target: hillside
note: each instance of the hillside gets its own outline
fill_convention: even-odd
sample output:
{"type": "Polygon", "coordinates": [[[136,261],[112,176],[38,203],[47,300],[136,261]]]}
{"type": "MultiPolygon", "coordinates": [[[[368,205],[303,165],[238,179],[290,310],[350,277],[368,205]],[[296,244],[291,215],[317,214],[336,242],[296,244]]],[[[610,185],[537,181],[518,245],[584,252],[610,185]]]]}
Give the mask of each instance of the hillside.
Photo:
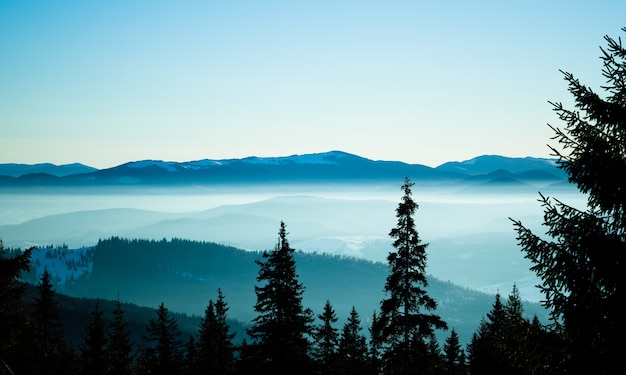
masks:
{"type": "MultiPolygon", "coordinates": [[[[254,288],[258,267],[254,261],[260,259],[261,253],[242,250],[213,243],[175,239],[155,241],[113,238],[100,241],[93,250],[81,250],[92,254],[91,271],[79,278],[65,277],[65,281],[59,284],[64,293],[78,297],[101,298],[114,300],[119,293],[123,300],[142,306],[156,307],[163,301],[171,310],[191,315],[201,315],[209,299],[214,298],[217,288],[221,288],[230,307],[230,317],[246,323],[254,317],[253,306],[256,300],[254,288]]],[[[296,252],[297,271],[306,289],[303,302],[315,312],[319,313],[327,299],[331,301],[340,319],[338,323],[342,325],[353,305],[360,314],[365,326],[369,323],[371,314],[378,309],[387,272],[385,264],[351,258],[296,252]]],[[[467,342],[495,300],[493,295],[479,292],[429,277],[429,292],[439,303],[437,311],[450,326],[455,328],[463,342],[467,342]]],[[[535,314],[545,321],[546,314],[542,307],[534,303],[526,303],[526,314],[530,317],[535,314]]],[[[43,269],[42,257],[38,256],[37,273],[43,269]]],[[[508,290],[501,292],[506,296],[508,290]]]]}
{"type": "MultiPolygon", "coordinates": [[[[55,292],[56,299],[59,303],[59,311],[61,316],[66,342],[76,349],[82,342],[85,329],[89,323],[90,315],[94,308],[96,301],[103,314],[104,321],[108,323],[112,320],[116,302],[117,301],[99,298],[81,298],[73,297],[63,293],[55,292]]],[[[132,343],[140,344],[146,333],[146,328],[150,319],[155,319],[157,306],[152,307],[142,306],[132,303],[122,302],[121,307],[124,312],[124,316],[132,343]]],[[[171,316],[175,318],[181,331],[182,339],[186,339],[197,332],[200,322],[200,316],[171,311],[171,316]]],[[[230,318],[228,322],[232,333],[236,334],[234,342],[239,343],[245,336],[246,324],[230,318]]],[[[27,307],[38,294],[36,287],[32,284],[27,284],[26,293],[23,302],[27,307]]],[[[217,293],[211,298],[215,300],[217,293]]]]}

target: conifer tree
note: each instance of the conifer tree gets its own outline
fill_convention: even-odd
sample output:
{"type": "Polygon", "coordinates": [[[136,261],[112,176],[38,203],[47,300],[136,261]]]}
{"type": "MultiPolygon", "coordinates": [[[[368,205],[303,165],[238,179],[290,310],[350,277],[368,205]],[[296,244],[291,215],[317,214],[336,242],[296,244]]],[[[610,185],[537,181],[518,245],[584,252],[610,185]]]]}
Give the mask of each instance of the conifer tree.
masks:
{"type": "Polygon", "coordinates": [[[133,360],[132,353],[132,343],[130,338],[130,334],[128,330],[128,323],[124,317],[125,312],[122,308],[118,297],[113,314],[113,319],[110,323],[110,328],[108,334],[108,338],[109,344],[106,351],[107,355],[107,374],[130,374],[133,360]]]}
{"type": "Polygon", "coordinates": [[[230,328],[227,322],[227,314],[228,308],[222,291],[218,288],[218,297],[216,302],[210,299],[208,305],[205,310],[205,314],[201,321],[198,337],[198,368],[201,373],[224,374],[231,373],[234,369],[234,347],[232,341],[236,334],[230,334],[230,328]]]}
{"type": "Polygon", "coordinates": [[[380,374],[382,365],[381,364],[382,348],[383,340],[381,334],[379,318],[375,310],[372,315],[370,327],[369,325],[368,330],[370,334],[370,339],[368,351],[368,357],[369,369],[376,374],[380,374]]]}
{"type": "Polygon", "coordinates": [[[46,267],[37,286],[38,294],[34,299],[32,305],[32,333],[36,364],[39,368],[39,371],[45,371],[52,374],[61,373],[63,368],[68,365],[67,359],[70,354],[64,340],[64,331],[54,288],[51,281],[52,277],[46,267]]]}
{"type": "Polygon", "coordinates": [[[147,339],[148,343],[153,345],[145,349],[143,362],[147,364],[149,373],[156,374],[168,374],[177,373],[182,368],[183,362],[183,343],[176,319],[169,315],[169,311],[162,302],[159,306],[156,319],[150,319],[147,329],[148,334],[147,339]]]}
{"type": "Polygon", "coordinates": [[[443,349],[445,361],[445,374],[454,375],[461,375],[466,374],[465,353],[459,341],[459,336],[454,328],[450,331],[450,335],[445,341],[443,349]]]}
{"type": "Polygon", "coordinates": [[[613,373],[621,370],[626,352],[624,336],[626,329],[626,308],[623,302],[626,298],[626,218],[626,112],[626,50],[620,40],[605,36],[607,47],[602,49],[603,75],[606,80],[602,96],[583,84],[570,73],[562,72],[575,102],[575,109],[567,109],[560,103],[551,103],[558,116],[565,124],[563,129],[551,126],[555,133],[554,139],[560,144],[550,148],[559,159],[558,166],[568,174],[568,180],[587,196],[587,210],[575,208],[559,200],[540,195],[549,239],[533,233],[519,221],[514,221],[520,245],[526,257],[534,263],[532,269],[542,281],[541,289],[545,296],[545,305],[551,312],[554,323],[567,342],[569,370],[581,373],[613,373]]]}
{"type": "Polygon", "coordinates": [[[105,324],[103,318],[103,314],[99,307],[99,302],[96,301],[92,312],[90,321],[83,335],[83,342],[80,346],[80,373],[94,375],[106,373],[106,369],[107,359],[105,353],[105,349],[107,344],[105,324]]]}
{"type": "Polygon", "coordinates": [[[26,250],[21,254],[16,255],[10,258],[6,257],[3,243],[0,238],[0,374],[11,373],[27,373],[29,348],[27,340],[27,333],[28,315],[22,304],[22,298],[25,292],[24,284],[19,281],[23,273],[29,271],[32,248],[26,250]]]}
{"type": "Polygon", "coordinates": [[[358,312],[353,305],[347,321],[343,327],[339,341],[338,355],[339,359],[339,373],[348,375],[365,374],[370,370],[368,364],[367,352],[368,352],[365,336],[360,333],[362,328],[358,312]]]}
{"type": "Polygon", "coordinates": [[[28,319],[28,315],[23,306],[22,301],[25,291],[24,284],[20,282],[22,274],[30,271],[30,260],[32,248],[26,250],[22,253],[8,258],[1,238],[0,240],[0,374],[21,373],[26,373],[26,363],[28,362],[29,346],[26,339],[28,319]]]}
{"type": "Polygon", "coordinates": [[[322,313],[317,315],[321,322],[315,329],[313,336],[314,341],[313,350],[314,359],[319,363],[324,373],[329,373],[334,364],[337,352],[339,336],[337,328],[333,326],[338,320],[335,312],[329,300],[327,300],[324,306],[322,313]]]}
{"type": "Polygon", "coordinates": [[[501,295],[497,293],[491,309],[487,314],[486,319],[482,319],[478,329],[474,334],[468,348],[469,358],[469,367],[470,373],[510,373],[511,369],[511,365],[502,351],[501,344],[504,336],[506,323],[505,321],[506,317],[505,307],[501,299],[501,295]]]}
{"type": "Polygon", "coordinates": [[[253,319],[253,325],[248,332],[253,340],[254,356],[248,356],[249,360],[255,360],[258,366],[265,371],[279,373],[300,373],[305,372],[310,368],[309,345],[308,337],[312,332],[313,312],[302,307],[302,298],[304,291],[304,287],[298,280],[295,261],[293,255],[294,249],[289,246],[285,223],[281,222],[279,232],[278,242],[274,250],[270,252],[265,251],[262,256],[265,261],[256,261],[260,268],[256,281],[262,284],[255,286],[257,301],[254,308],[259,315],[253,319]]]}
{"type": "Polygon", "coordinates": [[[389,296],[381,302],[381,312],[378,330],[386,346],[387,365],[396,366],[401,362],[402,368],[393,372],[407,372],[409,364],[412,360],[426,354],[417,352],[427,347],[427,343],[434,338],[434,329],[447,329],[446,323],[436,314],[421,312],[425,310],[432,311],[437,307],[436,301],[428,295],[425,289],[428,285],[425,271],[427,258],[426,251],[427,244],[422,243],[416,230],[413,216],[418,207],[412,197],[411,187],[415,185],[406,178],[402,188],[404,195],[396,210],[397,226],[391,230],[390,235],[394,240],[393,247],[397,250],[390,253],[387,258],[390,270],[384,289],[389,296]]]}
{"type": "MultiPolygon", "coordinates": [[[[184,371],[180,372],[183,374],[190,375],[202,374],[198,367],[198,346],[195,337],[191,333],[185,347],[184,360],[184,371]]],[[[212,374],[214,372],[208,372],[212,374]]]]}
{"type": "MultiPolygon", "coordinates": [[[[519,353],[520,339],[519,332],[525,330],[525,322],[517,313],[522,309],[515,297],[510,299],[514,302],[509,302],[514,308],[510,309],[502,302],[501,295],[497,293],[491,309],[487,314],[486,319],[482,320],[478,329],[474,334],[468,348],[469,369],[471,373],[503,373],[512,374],[523,373],[523,369],[519,368],[516,363],[520,360],[514,357],[525,353],[519,353]]],[[[514,288],[514,293],[518,289],[514,288]]]]}

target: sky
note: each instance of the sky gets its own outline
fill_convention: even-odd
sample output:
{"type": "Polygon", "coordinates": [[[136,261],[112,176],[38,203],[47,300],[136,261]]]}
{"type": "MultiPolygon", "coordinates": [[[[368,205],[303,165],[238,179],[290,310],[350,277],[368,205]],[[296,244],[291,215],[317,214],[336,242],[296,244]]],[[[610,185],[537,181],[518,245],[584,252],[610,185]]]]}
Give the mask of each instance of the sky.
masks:
{"type": "Polygon", "coordinates": [[[207,1],[111,0],[71,1],[0,1],[0,163],[81,163],[102,169],[133,161],[151,159],[173,161],[292,155],[340,150],[376,160],[392,160],[436,166],[447,161],[461,161],[485,154],[549,157],[552,132],[547,124],[562,126],[548,101],[572,103],[560,70],[568,71],[599,93],[603,84],[601,54],[605,36],[624,37],[626,2],[622,0],[572,1],[524,0],[360,1],[207,1]]]}

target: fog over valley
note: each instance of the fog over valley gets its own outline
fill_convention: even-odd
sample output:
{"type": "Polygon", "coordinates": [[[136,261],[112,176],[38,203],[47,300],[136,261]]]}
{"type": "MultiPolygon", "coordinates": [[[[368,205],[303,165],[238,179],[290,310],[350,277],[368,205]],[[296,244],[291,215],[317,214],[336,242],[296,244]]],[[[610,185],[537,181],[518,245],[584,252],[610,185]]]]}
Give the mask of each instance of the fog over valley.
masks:
{"type": "MultiPolygon", "coordinates": [[[[0,194],[0,204],[5,208],[1,216],[0,234],[6,247],[61,245],[76,248],[95,245],[98,241],[112,236],[147,239],[179,238],[220,243],[248,250],[272,249],[275,244],[277,223],[283,220],[287,223],[292,245],[298,250],[355,257],[378,262],[386,262],[386,256],[392,248],[388,233],[395,223],[395,210],[400,194],[399,187],[389,184],[369,186],[347,185],[335,186],[309,185],[273,187],[253,186],[212,189],[202,188],[98,188],[80,192],[50,190],[0,194]]],[[[515,240],[516,235],[509,217],[522,220],[528,227],[540,229],[542,214],[537,187],[512,192],[503,187],[489,187],[479,191],[415,185],[414,195],[419,207],[415,217],[418,231],[423,242],[429,243],[427,271],[436,277],[463,286],[492,293],[508,290],[514,282],[519,286],[523,297],[536,302],[542,298],[534,286],[537,281],[515,240]]],[[[573,205],[583,205],[584,199],[572,189],[552,190],[558,198],[573,205]]]]}

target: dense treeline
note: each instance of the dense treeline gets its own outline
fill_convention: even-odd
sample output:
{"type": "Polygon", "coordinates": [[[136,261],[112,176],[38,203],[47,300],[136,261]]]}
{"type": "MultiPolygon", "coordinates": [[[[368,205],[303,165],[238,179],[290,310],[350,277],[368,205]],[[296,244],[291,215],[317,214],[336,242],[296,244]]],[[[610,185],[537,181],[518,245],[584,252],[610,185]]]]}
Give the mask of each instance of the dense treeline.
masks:
{"type": "MultiPolygon", "coordinates": [[[[298,280],[295,258],[287,240],[286,226],[281,224],[278,246],[255,262],[259,270],[255,289],[258,299],[254,310],[259,314],[247,331],[231,325],[236,322],[227,318],[229,309],[225,295],[218,288],[216,300],[209,300],[204,315],[197,319],[171,312],[162,302],[156,311],[114,301],[68,298],[55,292],[49,271],[45,270],[35,288],[19,282],[20,274],[27,271],[32,248],[23,252],[10,251],[11,257],[4,257],[6,252],[2,249],[2,271],[7,277],[4,284],[8,297],[1,310],[15,324],[3,327],[8,333],[2,356],[6,373],[128,373],[136,374],[169,373],[257,373],[259,368],[276,372],[359,374],[408,371],[402,366],[393,370],[395,363],[403,363],[412,356],[410,346],[399,361],[395,341],[383,333],[384,312],[372,317],[370,325],[364,327],[360,313],[353,307],[347,320],[341,325],[337,318],[331,301],[327,301],[321,313],[315,316],[312,310],[301,305],[305,287],[298,280]],[[276,321],[279,315],[283,324],[276,321]],[[19,310],[9,308],[19,305],[19,310]]],[[[465,352],[453,328],[441,350],[432,332],[426,335],[418,329],[411,341],[424,336],[428,342],[417,347],[424,351],[419,358],[428,358],[428,367],[447,373],[465,373],[467,369],[465,352]]],[[[111,239],[112,244],[145,244],[151,241],[111,239]]]]}
{"type": "MultiPolygon", "coordinates": [[[[626,51],[619,41],[606,37],[608,48],[603,53],[606,99],[602,99],[568,73],[564,74],[581,114],[555,103],[555,110],[566,123],[565,130],[553,128],[564,151],[553,149],[559,160],[559,166],[568,173],[570,182],[588,195],[588,210],[582,211],[542,196],[548,240],[533,233],[516,220],[519,243],[542,282],[546,305],[551,310],[552,324],[544,327],[537,317],[527,320],[516,284],[505,301],[497,294],[492,306],[464,349],[453,326],[442,345],[435,332],[450,328],[437,312],[439,302],[430,295],[426,276],[427,246],[420,240],[413,218],[418,206],[413,200],[409,178],[402,185],[403,196],[396,211],[397,224],[390,232],[394,249],[388,256],[388,274],[383,287],[385,294],[367,327],[363,327],[360,313],[354,307],[341,330],[330,299],[317,315],[302,303],[306,285],[300,280],[285,224],[281,222],[276,247],[253,262],[256,268],[254,316],[242,342],[235,345],[235,336],[228,322],[227,296],[218,288],[216,300],[210,299],[195,332],[185,337],[175,316],[162,302],[147,323],[141,341],[131,340],[126,313],[118,300],[108,321],[99,303],[94,304],[80,342],[75,348],[67,343],[58,301],[48,270],[41,275],[34,297],[25,304],[26,285],[19,280],[29,270],[32,248],[8,257],[0,241],[0,374],[201,374],[297,373],[302,374],[492,374],[621,373],[626,353],[624,295],[624,257],[626,253],[626,191],[623,177],[626,171],[626,51]]],[[[148,268],[134,274],[139,278],[163,265],[150,262],[148,253],[148,268]]],[[[179,260],[195,267],[193,256],[179,260]]]]}

